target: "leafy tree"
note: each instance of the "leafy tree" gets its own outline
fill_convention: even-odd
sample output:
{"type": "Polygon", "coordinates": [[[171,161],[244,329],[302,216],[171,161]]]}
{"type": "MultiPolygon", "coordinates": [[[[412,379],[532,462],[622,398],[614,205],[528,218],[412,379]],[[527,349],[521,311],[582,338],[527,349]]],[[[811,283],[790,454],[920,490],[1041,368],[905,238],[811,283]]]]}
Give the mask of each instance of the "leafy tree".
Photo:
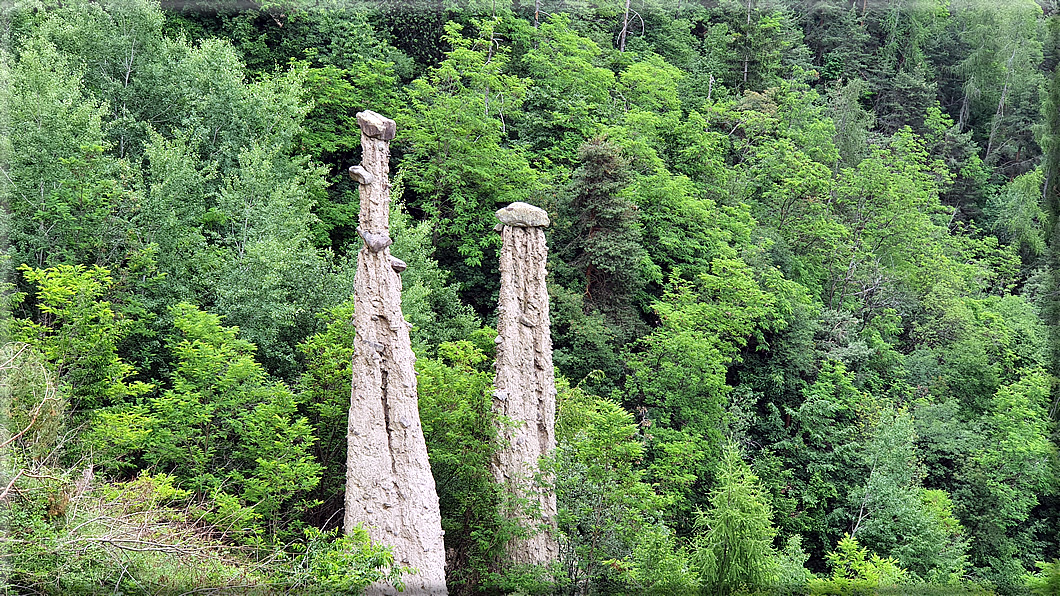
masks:
{"type": "Polygon", "coordinates": [[[719,204],[742,217],[735,221],[744,226],[743,237],[733,245],[757,243],[757,250],[766,249],[785,274],[809,287],[819,287],[823,260],[844,232],[831,206],[835,183],[829,169],[835,166],[838,157],[834,141],[836,131],[819,96],[802,84],[783,84],[762,93],[747,93],[740,102],[726,102],[715,107],[709,115],[726,132],[731,131],[728,158],[733,164],[725,175],[703,185],[719,204]],[[751,240],[756,235],[766,236],[767,241],[751,240]]]}
{"type": "Polygon", "coordinates": [[[145,243],[157,246],[157,271],[163,281],[145,290],[145,300],[158,317],[165,319],[166,307],[183,300],[197,303],[224,315],[242,328],[245,336],[262,347],[262,361],[271,370],[291,379],[297,375],[296,344],[316,329],[315,312],[341,302],[346,290],[340,289],[331,255],[314,247],[312,227],[318,222],[311,209],[323,191],[323,170],[289,154],[309,106],[303,105],[302,72],[297,69],[250,84],[244,81],[244,68],[230,45],[206,42],[195,48],[178,45],[176,73],[189,78],[181,88],[202,91],[189,101],[187,116],[172,139],[155,134],[145,150],[149,163],[144,182],[145,202],[135,221],[145,243]]]}
{"type": "Polygon", "coordinates": [[[683,75],[680,70],[666,62],[661,56],[651,55],[645,59],[632,63],[621,72],[618,79],[618,91],[624,101],[626,111],[663,113],[672,112],[681,108],[678,93],[679,82],[683,75]]]}
{"type": "Polygon", "coordinates": [[[1037,562],[1036,565],[1040,570],[1038,574],[1027,582],[1032,592],[1037,595],[1048,596],[1055,594],[1060,590],[1060,565],[1055,561],[1050,563],[1044,562],[1037,562]]]}
{"type": "Polygon", "coordinates": [[[661,155],[667,138],[680,123],[682,116],[679,89],[684,73],[656,55],[650,55],[627,65],[619,74],[615,92],[620,99],[621,116],[617,125],[608,128],[605,132],[608,139],[623,150],[623,155],[630,163],[633,171],[648,174],[656,170],[662,162],[661,155]]]}
{"type": "MultiPolygon", "coordinates": [[[[731,184],[730,178],[731,172],[727,170],[725,162],[730,143],[728,136],[716,130],[711,125],[712,113],[692,110],[686,118],[676,122],[671,135],[664,134],[665,146],[662,155],[666,160],[666,165],[673,173],[682,175],[697,183],[701,191],[719,187],[724,188],[731,184]]],[[[719,199],[715,194],[706,194],[707,197],[719,199]]]]}
{"type": "MultiPolygon", "coordinates": [[[[626,371],[617,334],[599,311],[586,311],[585,299],[580,287],[568,288],[551,281],[548,285],[550,307],[551,333],[553,341],[553,361],[558,371],[568,378],[581,379],[586,389],[592,388],[596,393],[608,394],[622,384],[626,371]]],[[[551,266],[556,276],[561,265],[551,266]]]]}
{"type": "Polygon", "coordinates": [[[965,574],[967,541],[963,536],[964,530],[953,516],[947,494],[943,491],[926,492],[919,487],[918,463],[914,449],[913,422],[907,413],[884,410],[864,454],[870,469],[865,485],[850,494],[855,512],[852,524],[852,535],[874,552],[891,557],[914,578],[933,584],[959,583],[965,574]]]}
{"type": "Polygon", "coordinates": [[[690,23],[698,42],[695,52],[684,69],[687,73],[680,88],[682,104],[693,110],[703,111],[710,102],[727,97],[736,90],[738,79],[732,68],[739,60],[735,43],[738,38],[733,33],[728,23],[713,22],[708,11],[693,13],[690,23]]]}
{"type": "Polygon", "coordinates": [[[988,205],[985,211],[987,216],[992,222],[991,228],[1001,240],[1016,245],[1026,261],[1031,261],[1044,254],[1046,249],[1043,225],[1046,215],[1040,202],[1040,190],[1044,184],[1043,173],[1040,169],[1022,175],[1006,185],[988,205]]]}
{"type": "Polygon", "coordinates": [[[688,280],[709,271],[709,262],[715,258],[734,258],[740,249],[751,243],[751,228],[753,224],[747,208],[727,208],[704,196],[699,187],[690,179],[682,175],[673,175],[663,167],[652,174],[636,176],[629,191],[635,204],[640,226],[641,243],[649,253],[651,266],[643,275],[649,283],[646,289],[654,295],[658,293],[662,280],[676,274],[688,280]]]}
{"type": "Polygon", "coordinates": [[[760,145],[750,148],[746,168],[741,168],[741,173],[746,172],[746,181],[755,191],[751,198],[756,218],[761,224],[775,230],[784,243],[800,260],[791,272],[807,283],[812,283],[819,270],[818,261],[821,250],[826,250],[843,231],[828,208],[828,197],[834,189],[832,178],[826,165],[813,161],[792,139],[780,138],[765,141],[760,145]]]}
{"type": "Polygon", "coordinates": [[[106,298],[114,283],[107,269],[99,267],[88,268],[78,265],[63,265],[47,269],[34,269],[23,265],[20,269],[28,284],[36,288],[33,301],[25,305],[27,317],[14,321],[13,338],[33,346],[49,364],[57,380],[68,388],[68,397],[74,410],[83,415],[94,409],[120,405],[144,394],[151,389],[150,385],[129,379],[136,371],[119,357],[116,348],[126,332],[126,325],[106,298]]]}
{"type": "Polygon", "coordinates": [[[665,569],[680,554],[665,550],[674,547],[660,518],[667,499],[657,494],[637,464],[645,455],[645,445],[634,417],[615,402],[588,394],[578,387],[569,387],[561,379],[558,383],[555,470],[560,538],[560,563],[567,576],[570,593],[606,593],[624,579],[643,586],[649,584],[660,590],[669,581],[687,584],[687,577],[660,578],[644,567],[647,547],[654,563],[665,569]],[[626,576],[615,571],[628,569],[626,576]]]}
{"type": "Polygon", "coordinates": [[[639,539],[629,557],[620,564],[623,578],[632,588],[633,593],[648,594],[664,593],[676,596],[699,594],[699,579],[690,561],[690,555],[685,548],[678,547],[673,536],[662,531],[654,531],[646,534],[639,539]]]}
{"type": "Polygon", "coordinates": [[[405,211],[403,204],[395,203],[391,211],[390,220],[391,233],[394,243],[391,248],[392,253],[406,262],[408,268],[402,274],[402,308],[404,316],[413,326],[410,333],[414,349],[418,354],[433,355],[438,346],[445,342],[453,342],[467,339],[480,327],[481,322],[472,309],[459,298],[459,286],[451,281],[450,273],[444,269],[431,257],[430,242],[434,228],[430,221],[415,222],[405,211]]]}
{"type": "Polygon", "coordinates": [[[298,151],[310,155],[316,163],[328,164],[328,193],[319,193],[313,211],[319,220],[311,223],[314,241],[319,246],[341,252],[360,241],[355,232],[357,224],[359,199],[355,182],[349,179],[345,165],[359,162],[360,132],[356,119],[356,113],[369,109],[379,113],[392,115],[398,113],[397,86],[392,63],[374,59],[361,59],[344,69],[329,63],[313,67],[304,62],[306,99],[313,107],[307,112],[302,128],[295,141],[298,151]]]}
{"type": "MultiPolygon", "coordinates": [[[[359,200],[356,183],[347,176],[346,166],[359,162],[360,133],[355,114],[368,109],[393,117],[400,113],[402,107],[400,80],[411,77],[411,60],[384,40],[364,10],[330,8],[322,10],[302,10],[292,13],[279,34],[278,45],[284,46],[284,54],[304,65],[306,100],[312,106],[306,115],[295,143],[297,151],[328,167],[326,194],[318,193],[314,210],[319,221],[312,224],[314,239],[318,246],[330,248],[340,254],[360,242],[355,232],[359,200]]],[[[283,68],[290,60],[279,60],[266,71],[283,68]]]]}
{"type": "Polygon", "coordinates": [[[945,308],[931,301],[926,304],[935,311],[933,320],[913,327],[922,345],[911,354],[908,369],[910,382],[929,390],[936,398],[956,398],[964,405],[968,421],[986,412],[995,393],[1001,385],[1014,382],[1045,362],[1045,332],[1037,320],[1032,306],[1019,297],[949,300],[945,308]]]}
{"type": "Polygon", "coordinates": [[[237,336],[238,329],[220,325],[220,318],[185,303],[173,307],[173,322],[178,335],[171,347],[176,362],[169,387],[148,402],[153,423],[144,448],[144,460],[175,475],[186,488],[217,500],[221,519],[245,506],[249,511],[237,514],[273,535],[282,529],[293,500],[316,486],[320,479],[321,465],[313,460],[311,451],[316,439],[306,418],[297,417],[296,396],[283,384],[270,380],[253,356],[256,347],[237,336]]]}
{"type": "Polygon", "coordinates": [[[386,1],[373,5],[379,9],[372,17],[375,24],[387,37],[395,47],[414,60],[412,68],[422,71],[444,59],[444,53],[448,48],[445,37],[449,13],[443,2],[435,1],[412,4],[394,1],[386,1]]]}
{"type": "Polygon", "coordinates": [[[835,144],[840,157],[840,165],[854,167],[864,158],[869,147],[869,132],[875,123],[874,114],[863,107],[860,103],[868,93],[868,85],[863,79],[854,78],[845,83],[837,82],[828,92],[831,117],[836,125],[835,144]]]}
{"type": "Polygon", "coordinates": [[[782,551],[778,551],[778,586],[787,586],[791,587],[804,586],[809,582],[813,575],[805,566],[808,556],[802,549],[800,536],[796,534],[788,538],[782,551]]]}
{"type": "MultiPolygon", "coordinates": [[[[834,259],[827,263],[828,277],[824,302],[831,308],[845,307],[859,309],[869,318],[879,307],[897,307],[896,297],[888,286],[896,280],[909,284],[914,292],[938,286],[938,277],[953,270],[949,267],[934,267],[929,270],[921,269],[921,264],[932,259],[923,256],[912,263],[906,256],[939,245],[927,239],[941,237],[946,232],[930,218],[941,211],[938,199],[938,187],[949,178],[941,163],[931,160],[924,150],[922,142],[907,129],[896,134],[886,150],[878,149],[854,169],[843,169],[834,191],[836,198],[834,208],[849,231],[842,244],[834,248],[834,259]],[[934,276],[933,285],[924,283],[934,276]]],[[[946,261],[944,254],[935,258],[946,261]]]]}
{"type": "Polygon", "coordinates": [[[295,345],[316,327],[313,315],[331,300],[336,300],[347,291],[338,289],[329,255],[314,248],[310,237],[312,190],[321,184],[320,172],[286,160],[279,152],[255,145],[239,153],[239,167],[226,171],[214,211],[220,234],[220,243],[226,247],[224,261],[213,279],[213,308],[243,329],[244,336],[267,351],[263,364],[287,378],[296,370],[295,345]]]}
{"type": "Polygon", "coordinates": [[[869,557],[869,552],[858,544],[857,540],[845,534],[838,542],[837,549],[828,555],[829,564],[833,572],[829,578],[812,578],[809,583],[810,594],[833,594],[852,595],[876,593],[877,588],[899,585],[905,580],[905,572],[894,559],[880,557],[874,554],[869,557]]]}
{"type": "Polygon", "coordinates": [[[179,119],[170,111],[175,107],[170,103],[178,93],[169,71],[172,45],[162,34],[164,16],[158,3],[147,0],[109,1],[99,3],[80,1],[49,7],[39,28],[39,34],[81,65],[84,89],[107,108],[106,146],[118,157],[140,157],[151,130],[169,130],[179,119]]]}
{"type": "Polygon", "coordinates": [[[208,303],[213,296],[216,273],[222,266],[226,251],[208,240],[217,238],[219,225],[224,218],[215,208],[211,210],[210,200],[217,175],[215,168],[200,162],[194,148],[196,142],[184,133],[171,140],[155,135],[145,150],[149,164],[144,173],[145,183],[150,185],[144,199],[142,213],[135,221],[145,241],[157,247],[156,267],[165,279],[164,285],[153,289],[152,297],[160,303],[160,308],[179,301],[200,300],[208,303]]]}
{"type": "Polygon", "coordinates": [[[776,295],[765,290],[753,279],[751,269],[741,260],[715,259],[709,274],[700,275],[693,283],[674,278],[672,287],[654,307],[661,321],[661,326],[638,342],[639,350],[630,356],[631,373],[626,382],[626,397],[634,407],[643,409],[652,427],[647,470],[664,493],[678,497],[677,521],[684,519],[697,502],[693,485],[707,486],[713,470],[711,462],[720,451],[726,398],[731,389],[726,383],[728,367],[738,361],[741,349],[750,339],[766,329],[779,330],[786,326],[782,311],[783,303],[776,295]]]}
{"type": "MultiPolygon", "coordinates": [[[[874,408],[867,395],[855,388],[851,373],[840,363],[826,362],[822,366],[815,382],[804,391],[804,401],[797,407],[786,410],[784,425],[791,425],[790,437],[777,442],[772,448],[786,462],[791,475],[783,491],[795,497],[794,509],[788,519],[781,518],[782,532],[800,534],[806,542],[812,556],[820,558],[854,518],[854,513],[849,507],[849,496],[868,474],[862,455],[866,420],[874,408]]],[[[821,559],[815,559],[810,564],[817,565],[821,559]]]]}
{"type": "Polygon", "coordinates": [[[81,75],[72,68],[71,60],[45,39],[35,38],[25,44],[10,72],[11,93],[7,105],[9,160],[5,164],[5,185],[12,217],[8,249],[15,265],[24,264],[40,267],[81,264],[117,265],[123,258],[128,217],[135,201],[125,178],[130,175],[120,165],[104,155],[103,106],[84,93],[81,75]]]}
{"type": "Polygon", "coordinates": [[[321,478],[312,495],[319,501],[320,517],[326,519],[344,508],[344,494],[346,478],[346,456],[352,376],[351,370],[356,330],[352,323],[354,307],[352,298],[322,315],[326,322],[325,328],[310,336],[298,346],[304,357],[304,371],[299,378],[298,385],[299,399],[316,440],[312,446],[314,459],[321,467],[321,478]]]}
{"type": "MultiPolygon", "coordinates": [[[[508,50],[499,44],[499,20],[477,22],[475,37],[465,37],[456,23],[448,25],[446,39],[453,48],[439,65],[410,85],[406,128],[402,128],[399,140],[405,149],[401,163],[409,209],[424,213],[434,221],[436,257],[444,266],[477,268],[487,261],[487,249],[498,244],[498,236],[490,231],[493,211],[506,203],[527,199],[535,188],[534,174],[522,152],[508,145],[505,139],[512,113],[520,109],[527,87],[526,81],[508,73],[508,50]]],[[[471,274],[466,268],[459,270],[478,287],[482,284],[484,273],[471,274]]],[[[474,302],[480,308],[487,296],[476,296],[474,302]]]]}
{"type": "Polygon", "coordinates": [[[1050,463],[1056,456],[1056,445],[1047,439],[1048,427],[1045,406],[1049,379],[1040,371],[1030,371],[1016,383],[1000,387],[994,396],[980,428],[982,442],[965,470],[962,486],[954,495],[957,500],[957,513],[972,535],[971,562],[977,571],[995,583],[1004,586],[1018,583],[1024,569],[1016,555],[1019,526],[1025,522],[1039,495],[1049,491],[1056,482],[1054,465],[1050,463]]]}
{"type": "MultiPolygon", "coordinates": [[[[518,529],[517,525],[500,515],[502,495],[490,474],[490,461],[496,450],[496,425],[505,423],[492,414],[491,394],[492,374],[486,367],[487,357],[471,340],[441,343],[437,359],[421,358],[417,360],[417,378],[421,416],[433,474],[437,486],[447,553],[447,565],[451,570],[446,580],[454,592],[471,593],[475,587],[490,583],[490,574],[501,572],[496,563],[508,540],[518,529]]],[[[491,341],[493,332],[483,329],[477,339],[491,341]]]]}
{"type": "Polygon", "coordinates": [[[966,531],[954,514],[952,501],[946,491],[935,489],[922,489],[920,493],[921,501],[929,516],[947,538],[947,543],[937,554],[937,560],[945,563],[938,566],[933,574],[929,572],[928,577],[930,582],[935,583],[955,585],[964,580],[967,563],[968,540],[966,531]]]}
{"type": "Polygon", "coordinates": [[[532,48],[521,57],[522,66],[531,82],[523,106],[525,122],[519,123],[519,137],[528,141],[544,167],[549,162],[558,165],[574,164],[580,147],[586,140],[595,136],[603,123],[609,121],[613,114],[612,90],[615,86],[615,74],[597,64],[602,60],[603,52],[597,44],[571,29],[571,16],[556,12],[536,29],[532,48]]]}
{"type": "MultiPolygon", "coordinates": [[[[295,561],[309,576],[301,587],[346,593],[362,593],[370,586],[378,583],[389,584],[401,591],[405,587],[401,577],[413,571],[406,567],[394,564],[394,556],[389,547],[378,544],[372,544],[367,531],[358,524],[349,535],[341,535],[339,530],[323,532],[315,528],[305,529],[306,542],[304,552],[295,561]]],[[[300,577],[288,578],[288,585],[292,587],[298,586],[300,577]]]]}

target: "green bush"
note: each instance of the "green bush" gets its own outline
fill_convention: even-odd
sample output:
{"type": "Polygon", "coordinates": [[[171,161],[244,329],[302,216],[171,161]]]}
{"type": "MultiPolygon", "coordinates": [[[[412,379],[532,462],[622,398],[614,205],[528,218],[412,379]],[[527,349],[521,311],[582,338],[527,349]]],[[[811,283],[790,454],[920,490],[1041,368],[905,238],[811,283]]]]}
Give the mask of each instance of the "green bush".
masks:
{"type": "Polygon", "coordinates": [[[342,536],[340,530],[324,531],[309,527],[305,531],[306,542],[301,548],[305,551],[294,560],[294,579],[290,587],[306,589],[315,594],[343,594],[360,593],[371,584],[378,582],[390,583],[400,591],[405,587],[400,577],[416,572],[411,568],[394,565],[393,555],[388,546],[372,544],[366,531],[358,524],[350,535],[342,536]]]}

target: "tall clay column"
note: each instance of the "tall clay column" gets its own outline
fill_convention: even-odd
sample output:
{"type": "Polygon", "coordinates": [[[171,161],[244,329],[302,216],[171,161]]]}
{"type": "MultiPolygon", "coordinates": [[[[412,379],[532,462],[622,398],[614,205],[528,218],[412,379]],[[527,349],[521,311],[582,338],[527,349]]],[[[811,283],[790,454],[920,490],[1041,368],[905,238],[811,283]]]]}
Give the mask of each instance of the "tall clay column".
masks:
{"type": "MultiPolygon", "coordinates": [[[[401,281],[398,274],[406,265],[390,255],[389,217],[390,185],[388,177],[389,141],[395,137],[395,122],[369,110],[357,114],[363,154],[362,165],[350,167],[350,176],[360,183],[360,208],[358,232],[365,241],[359,252],[355,286],[355,350],[353,358],[352,395],[347,438],[348,448],[344,527],[348,534],[358,522],[363,524],[373,541],[392,547],[396,563],[417,568],[419,573],[406,579],[407,594],[447,594],[444,571],[445,559],[438,499],[418,412],[416,379],[408,326],[401,310],[401,281]]],[[[373,586],[372,594],[398,594],[390,586],[373,586]]]]}
{"type": "Polygon", "coordinates": [[[503,241],[500,259],[501,282],[498,311],[498,329],[495,388],[493,404],[494,411],[513,420],[515,427],[504,430],[504,445],[492,462],[492,476],[514,496],[527,501],[540,517],[531,518],[521,513],[517,514],[524,527],[530,530],[529,536],[512,541],[508,546],[508,561],[517,564],[543,564],[554,560],[559,552],[555,537],[557,504],[554,491],[534,483],[540,457],[554,451],[556,397],[545,268],[547,252],[544,229],[550,224],[547,214],[537,207],[517,202],[496,212],[503,241]]]}

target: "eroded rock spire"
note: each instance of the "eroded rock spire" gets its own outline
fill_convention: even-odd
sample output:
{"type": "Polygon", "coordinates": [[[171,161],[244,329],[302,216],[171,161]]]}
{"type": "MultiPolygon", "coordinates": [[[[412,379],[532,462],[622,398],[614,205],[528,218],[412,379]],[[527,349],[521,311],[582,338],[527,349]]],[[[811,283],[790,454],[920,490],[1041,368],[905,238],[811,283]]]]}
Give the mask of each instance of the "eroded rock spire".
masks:
{"type": "Polygon", "coordinates": [[[492,475],[517,501],[524,501],[533,514],[515,513],[530,535],[512,540],[508,547],[508,561],[517,564],[545,564],[556,559],[558,549],[555,536],[556,497],[553,488],[534,482],[539,473],[539,458],[554,451],[556,397],[545,268],[547,252],[544,229],[550,223],[544,210],[518,201],[498,211],[496,215],[501,222],[497,227],[503,238],[500,260],[501,283],[499,298],[495,390],[493,403],[494,411],[513,420],[514,426],[502,430],[503,446],[492,462],[492,475]]]}
{"type": "MultiPolygon", "coordinates": [[[[359,251],[355,287],[355,352],[353,357],[352,396],[347,437],[348,449],[344,527],[348,534],[358,522],[364,525],[373,541],[392,547],[396,564],[414,567],[419,573],[406,578],[405,594],[447,594],[444,571],[445,559],[438,499],[418,412],[417,387],[409,330],[401,309],[401,281],[398,273],[406,264],[390,255],[389,216],[390,202],[389,163],[389,142],[395,135],[395,121],[367,110],[356,115],[361,131],[362,165],[350,167],[350,176],[359,182],[361,200],[358,231],[365,243],[359,251]]],[[[372,586],[371,594],[397,594],[397,590],[387,586],[372,586]]]]}

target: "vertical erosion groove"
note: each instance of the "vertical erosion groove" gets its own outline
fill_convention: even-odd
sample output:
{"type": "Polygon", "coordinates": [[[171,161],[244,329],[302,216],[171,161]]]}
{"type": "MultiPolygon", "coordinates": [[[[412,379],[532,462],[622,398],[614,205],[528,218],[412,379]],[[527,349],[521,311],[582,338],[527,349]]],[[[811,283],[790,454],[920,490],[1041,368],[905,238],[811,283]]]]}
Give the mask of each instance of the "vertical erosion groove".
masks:
{"type": "Polygon", "coordinates": [[[387,396],[388,390],[388,372],[384,367],[381,371],[381,404],[384,420],[387,442],[387,449],[391,465],[391,470],[393,474],[397,475],[397,464],[394,456],[394,452],[391,422],[387,396]]]}

